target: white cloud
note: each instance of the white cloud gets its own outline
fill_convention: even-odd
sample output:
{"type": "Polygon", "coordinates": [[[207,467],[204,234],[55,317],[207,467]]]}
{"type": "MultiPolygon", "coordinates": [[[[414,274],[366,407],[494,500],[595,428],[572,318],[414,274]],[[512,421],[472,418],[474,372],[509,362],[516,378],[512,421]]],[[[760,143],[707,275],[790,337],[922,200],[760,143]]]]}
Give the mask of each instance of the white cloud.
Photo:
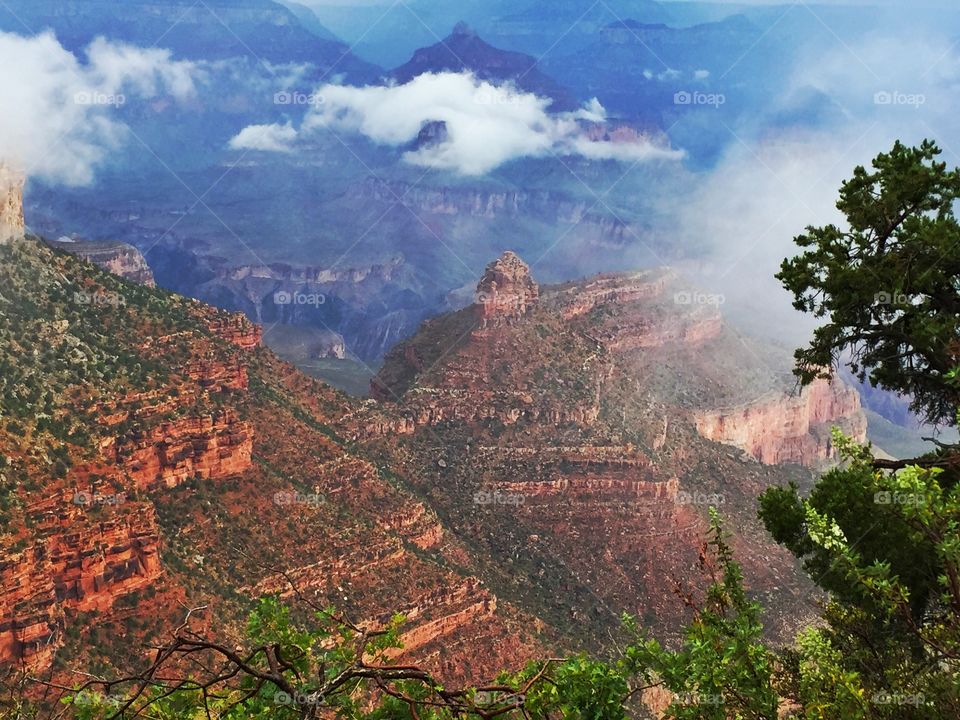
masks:
{"type": "Polygon", "coordinates": [[[164,92],[181,99],[193,94],[194,64],[172,61],[168,50],[144,49],[98,39],[88,46],[85,63],[62,47],[51,32],[29,37],[0,32],[0,64],[5,70],[0,92],[0,159],[31,176],[72,185],[90,184],[96,168],[125,139],[126,127],[116,116],[119,107],[135,97],[150,98],[164,92]]]}
{"type": "Polygon", "coordinates": [[[299,130],[279,125],[247,128],[230,141],[233,148],[266,149],[264,143],[278,138],[276,150],[287,150],[295,137],[307,139],[312,133],[325,128],[341,134],[360,134],[381,145],[404,147],[415,141],[426,122],[444,122],[447,136],[437,143],[405,152],[404,159],[412,164],[454,171],[466,175],[482,175],[513,159],[551,155],[581,155],[595,158],[631,160],[652,159],[678,159],[683,153],[653,144],[648,138],[638,137],[635,143],[590,141],[585,138],[579,121],[600,122],[606,114],[596,99],[576,113],[552,115],[546,111],[550,101],[518,90],[510,85],[497,86],[466,73],[423,74],[404,85],[359,87],[328,84],[315,92],[325,101],[311,108],[299,130]]]}
{"type": "Polygon", "coordinates": [[[230,141],[230,148],[235,149],[242,149],[275,152],[292,152],[292,143],[296,140],[298,133],[289,123],[285,125],[272,124],[248,126],[230,141]]]}

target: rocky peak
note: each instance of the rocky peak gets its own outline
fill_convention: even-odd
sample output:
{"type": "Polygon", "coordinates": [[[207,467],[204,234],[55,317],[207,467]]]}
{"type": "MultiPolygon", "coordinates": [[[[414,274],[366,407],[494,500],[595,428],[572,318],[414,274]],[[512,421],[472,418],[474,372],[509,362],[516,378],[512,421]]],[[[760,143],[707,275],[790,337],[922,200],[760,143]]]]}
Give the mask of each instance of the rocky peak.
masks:
{"type": "Polygon", "coordinates": [[[451,34],[452,37],[477,37],[477,32],[464,21],[459,21],[454,27],[451,34]]]}
{"type": "Polygon", "coordinates": [[[494,325],[511,322],[525,315],[528,309],[539,297],[539,286],[532,278],[527,264],[513,252],[507,251],[499,258],[488,265],[483,276],[478,284],[475,306],[481,329],[494,325]]]}
{"type": "Polygon", "coordinates": [[[23,189],[24,179],[22,175],[14,171],[0,162],[0,244],[24,237],[25,229],[23,206],[23,189]]]}

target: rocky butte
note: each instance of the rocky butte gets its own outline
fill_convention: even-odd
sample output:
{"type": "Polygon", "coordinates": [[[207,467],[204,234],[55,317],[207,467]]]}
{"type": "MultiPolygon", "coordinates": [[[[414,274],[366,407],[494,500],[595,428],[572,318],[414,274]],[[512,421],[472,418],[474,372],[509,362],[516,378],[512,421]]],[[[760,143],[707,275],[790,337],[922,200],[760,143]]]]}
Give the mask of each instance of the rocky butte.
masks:
{"type": "Polygon", "coordinates": [[[503,323],[510,323],[523,317],[531,305],[536,302],[539,296],[539,287],[530,275],[528,266],[514,253],[508,252],[488,266],[477,287],[475,305],[479,328],[483,329],[503,323]]]}

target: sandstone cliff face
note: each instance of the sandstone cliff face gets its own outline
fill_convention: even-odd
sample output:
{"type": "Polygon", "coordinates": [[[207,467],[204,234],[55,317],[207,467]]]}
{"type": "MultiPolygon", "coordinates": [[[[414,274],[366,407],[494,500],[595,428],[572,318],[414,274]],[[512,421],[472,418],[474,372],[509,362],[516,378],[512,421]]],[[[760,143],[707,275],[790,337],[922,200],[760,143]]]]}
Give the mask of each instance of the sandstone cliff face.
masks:
{"type": "MultiPolygon", "coordinates": [[[[153,585],[162,574],[159,556],[159,530],[151,503],[129,500],[118,488],[115,472],[112,482],[77,480],[76,489],[65,487],[29,507],[28,512],[36,529],[38,540],[19,553],[0,558],[0,665],[13,663],[32,668],[47,667],[61,643],[68,612],[108,612],[120,597],[153,585]]],[[[111,474],[111,468],[97,467],[96,478],[111,474]]]]}
{"type": "Polygon", "coordinates": [[[155,282],[153,274],[145,258],[137,248],[126,243],[101,241],[95,242],[78,241],[74,242],[58,241],[50,244],[56,247],[88,260],[114,274],[134,282],[151,287],[155,287],[155,282]]]}
{"type": "Polygon", "coordinates": [[[13,170],[0,163],[0,244],[24,237],[25,227],[23,205],[23,190],[24,178],[13,170]]]}
{"type": "Polygon", "coordinates": [[[772,464],[792,462],[814,467],[835,457],[835,451],[830,440],[830,428],[835,425],[840,427],[857,442],[866,442],[866,418],[861,408],[859,395],[856,390],[837,381],[817,380],[795,397],[773,394],[741,407],[696,413],[696,421],[699,432],[709,439],[738,446],[763,463],[772,464]]]}
{"type": "Polygon", "coordinates": [[[216,335],[232,343],[242,350],[249,351],[261,346],[262,340],[262,327],[249,321],[242,313],[227,314],[218,312],[208,323],[209,330],[216,335]]]}
{"type": "MultiPolygon", "coordinates": [[[[120,598],[157,585],[163,574],[160,559],[160,531],[153,502],[139,493],[176,487],[191,478],[218,480],[250,470],[254,431],[230,406],[209,414],[180,413],[192,403],[213,393],[246,393],[249,375],[242,356],[259,344],[259,330],[243,318],[197,308],[211,332],[235,346],[227,349],[192,329],[146,339],[133,349],[144,358],[183,356],[182,383],[100,401],[92,407],[97,460],[73,465],[64,479],[54,480],[38,469],[32,473],[43,478],[42,490],[28,495],[17,537],[19,551],[0,546],[0,665],[18,664],[35,669],[47,668],[63,642],[63,630],[75,621],[76,613],[108,613],[120,598]]],[[[4,455],[9,456],[12,448],[3,446],[4,455]]]]}
{"type": "Polygon", "coordinates": [[[174,488],[191,478],[216,479],[243,472],[250,468],[254,435],[250,424],[239,420],[235,412],[227,410],[218,414],[163,423],[158,427],[115,444],[112,459],[126,468],[138,489],[153,489],[157,487],[174,488]]]}

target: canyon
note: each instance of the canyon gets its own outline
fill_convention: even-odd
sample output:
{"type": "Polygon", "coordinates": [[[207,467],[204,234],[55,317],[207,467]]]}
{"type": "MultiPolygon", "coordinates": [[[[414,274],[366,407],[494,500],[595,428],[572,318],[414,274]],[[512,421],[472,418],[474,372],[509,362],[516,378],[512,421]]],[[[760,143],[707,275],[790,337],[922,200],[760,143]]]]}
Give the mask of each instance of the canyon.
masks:
{"type": "MultiPolygon", "coordinates": [[[[300,592],[333,599],[361,623],[376,627],[401,609],[411,617],[402,632],[406,647],[396,658],[426,663],[449,678],[481,678],[482,666],[506,663],[515,667],[540,652],[550,632],[522,630],[537,627],[536,619],[496,596],[481,578],[482,565],[427,505],[389,477],[383,465],[346,446],[369,439],[369,415],[349,399],[306,377],[262,347],[262,329],[242,317],[121,280],[82,260],[27,239],[1,249],[6,285],[28,294],[55,277],[80,284],[90,293],[115,294],[123,303],[59,305],[58,295],[34,295],[46,318],[86,316],[86,326],[111,328],[110,334],[85,335],[76,347],[87,357],[104,350],[154,368],[139,387],[72,382],[62,396],[52,376],[46,384],[57,391],[54,412],[89,417],[89,439],[83,448],[55,439],[39,424],[0,426],[1,476],[19,478],[0,518],[0,665],[71,679],[72,660],[137,664],[140,644],[180,623],[184,598],[215,608],[219,633],[242,632],[242,616],[263,594],[278,594],[295,606],[300,592]],[[67,460],[60,471],[45,470],[43,448],[67,460]],[[101,632],[121,642],[92,641],[89,634],[101,632]]],[[[196,621],[206,628],[214,617],[197,612],[196,621]]],[[[66,334],[72,321],[51,321],[66,334]]]]}
{"type": "MultiPolygon", "coordinates": [[[[717,504],[729,522],[753,593],[778,594],[768,629],[776,637],[789,636],[813,610],[812,590],[795,563],[757,527],[754,502],[763,487],[800,478],[831,455],[821,436],[832,423],[856,430],[860,407],[845,385],[812,386],[799,400],[770,378],[760,400],[726,380],[722,408],[696,394],[723,380],[726,365],[710,373],[711,357],[753,368],[750,352],[737,351],[717,306],[686,302],[681,280],[670,269],[608,275],[555,285],[539,285],[517,253],[506,253],[489,264],[477,283],[474,304],[426,321],[416,335],[393,350],[372,384],[373,400],[353,400],[304,375],[263,347],[263,329],[245,318],[118,278],[87,261],[26,240],[5,246],[7,285],[26,293],[59,276],[90,292],[116,293],[125,303],[57,305],[57,295],[36,295],[48,318],[64,317],[64,334],[83,316],[85,326],[111,329],[79,340],[84,355],[114,357],[153,369],[130,387],[71,380],[56,396],[53,414],[82,412],[94,422],[87,450],[57,440],[40,424],[23,430],[33,446],[72,460],[55,474],[8,428],[0,428],[6,471],[41,480],[39,488],[17,490],[1,536],[0,663],[45,671],[69,680],[69,658],[136,664],[136,647],[180,620],[184,601],[214,608],[221,633],[239,633],[244,611],[259,597],[276,594],[295,607],[302,596],[336,604],[367,627],[382,627],[397,610],[407,615],[397,660],[423,663],[452,681],[478,681],[485,667],[517,666],[552,647],[600,648],[608,632],[618,633],[620,612],[631,611],[667,639],[687,616],[672,589],[702,587],[707,504],[717,504]],[[134,616],[143,627],[125,630],[121,647],[82,640],[99,628],[114,629],[134,616]],[[147,602],[149,617],[130,609],[147,602]]],[[[215,615],[199,614],[195,621],[208,628],[215,615]]]]}

